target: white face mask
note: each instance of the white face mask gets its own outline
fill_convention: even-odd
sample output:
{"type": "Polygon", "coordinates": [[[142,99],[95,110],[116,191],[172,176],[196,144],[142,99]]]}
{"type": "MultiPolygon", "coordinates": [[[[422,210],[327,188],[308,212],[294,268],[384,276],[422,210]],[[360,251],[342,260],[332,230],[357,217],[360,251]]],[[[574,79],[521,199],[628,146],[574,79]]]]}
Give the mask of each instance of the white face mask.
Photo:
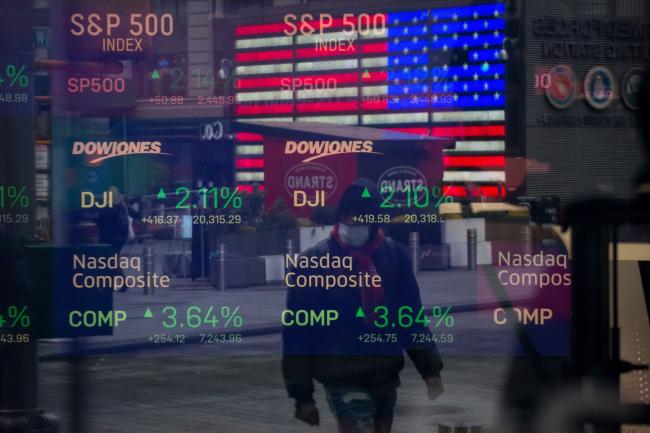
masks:
{"type": "Polygon", "coordinates": [[[342,242],[349,246],[354,247],[360,247],[366,243],[369,237],[369,225],[358,225],[352,226],[339,223],[339,228],[338,233],[340,238],[342,242]]]}

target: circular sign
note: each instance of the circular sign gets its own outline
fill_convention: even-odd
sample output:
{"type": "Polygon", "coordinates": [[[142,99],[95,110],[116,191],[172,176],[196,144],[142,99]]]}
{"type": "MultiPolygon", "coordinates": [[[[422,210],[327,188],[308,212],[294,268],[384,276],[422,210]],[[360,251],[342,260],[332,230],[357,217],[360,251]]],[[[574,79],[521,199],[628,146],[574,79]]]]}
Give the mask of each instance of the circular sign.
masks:
{"type": "Polygon", "coordinates": [[[389,199],[389,203],[400,205],[404,205],[408,203],[408,198],[409,190],[412,197],[413,191],[418,191],[418,198],[422,199],[426,191],[422,191],[417,187],[422,187],[427,188],[427,180],[423,173],[413,167],[405,166],[396,166],[385,171],[380,175],[377,183],[380,193],[384,199],[389,199]]]}
{"type": "Polygon", "coordinates": [[[606,68],[602,66],[594,66],[587,73],[584,80],[584,87],[585,97],[588,103],[595,109],[602,110],[608,107],[614,99],[615,85],[613,74],[606,68]]]}
{"type": "Polygon", "coordinates": [[[577,92],[575,76],[570,66],[566,65],[557,65],[550,70],[548,74],[550,78],[550,85],[546,87],[545,93],[548,100],[551,105],[558,109],[566,109],[572,104],[575,99],[577,92]]]}
{"type": "Polygon", "coordinates": [[[325,190],[325,198],[330,198],[336,191],[338,183],[337,177],[333,170],[323,164],[315,163],[301,163],[288,170],[284,179],[284,185],[287,193],[292,197],[294,191],[298,190],[306,192],[308,196],[312,196],[317,190],[325,190]]]}
{"type": "Polygon", "coordinates": [[[640,110],[639,95],[645,72],[642,68],[632,68],[626,72],[621,81],[621,94],[623,101],[627,107],[633,110],[640,110]]]}

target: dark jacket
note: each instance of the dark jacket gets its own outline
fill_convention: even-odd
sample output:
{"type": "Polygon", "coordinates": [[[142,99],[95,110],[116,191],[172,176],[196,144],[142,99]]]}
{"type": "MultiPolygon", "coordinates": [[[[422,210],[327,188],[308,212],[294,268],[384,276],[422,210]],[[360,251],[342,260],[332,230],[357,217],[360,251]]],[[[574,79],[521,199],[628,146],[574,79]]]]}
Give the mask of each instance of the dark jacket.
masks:
{"type": "MultiPolygon", "coordinates": [[[[434,343],[413,343],[411,334],[430,334],[429,329],[418,322],[407,328],[399,326],[398,309],[405,306],[410,307],[416,316],[421,307],[419,289],[411,267],[411,262],[404,247],[388,237],[372,256],[374,266],[381,277],[388,314],[388,327],[378,327],[355,315],[361,305],[360,289],[355,288],[334,288],[327,290],[320,288],[288,288],[287,310],[337,310],[339,318],[329,326],[285,326],[283,332],[283,355],[282,369],[289,396],[301,402],[313,402],[313,378],[324,384],[350,384],[372,388],[399,387],[399,373],[404,365],[403,351],[405,350],[423,378],[438,375],[442,367],[442,362],[434,343]],[[365,333],[385,334],[397,334],[396,342],[371,343],[360,341],[359,337],[365,333]]],[[[344,250],[330,237],[302,255],[309,256],[323,256],[329,252],[331,256],[345,256],[344,250]]],[[[311,270],[307,273],[335,275],[349,274],[349,270],[330,270],[311,270]]]]}

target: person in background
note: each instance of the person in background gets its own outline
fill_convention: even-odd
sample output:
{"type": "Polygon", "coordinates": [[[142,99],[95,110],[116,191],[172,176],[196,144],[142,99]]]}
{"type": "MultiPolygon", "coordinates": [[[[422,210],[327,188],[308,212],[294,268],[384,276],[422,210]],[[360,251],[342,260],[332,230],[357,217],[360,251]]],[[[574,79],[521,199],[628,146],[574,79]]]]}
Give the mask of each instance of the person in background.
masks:
{"type": "MultiPolygon", "coordinates": [[[[109,190],[113,198],[113,206],[99,209],[98,215],[96,221],[99,232],[99,243],[107,244],[111,246],[111,254],[119,254],[124,246],[131,237],[133,233],[132,225],[132,218],[130,217],[129,210],[118,188],[112,185],[109,190]]],[[[126,291],[126,287],[119,290],[126,291]]]]}
{"type": "Polygon", "coordinates": [[[119,253],[129,238],[129,213],[122,196],[117,187],[111,185],[109,192],[113,198],[113,206],[99,209],[98,215],[96,221],[99,232],[99,243],[108,244],[112,246],[114,253],[119,253]]]}
{"type": "Polygon", "coordinates": [[[404,366],[403,350],[407,352],[426,385],[429,399],[436,399],[444,391],[440,375],[443,364],[431,336],[429,329],[420,322],[408,327],[385,327],[389,323],[398,323],[397,312],[400,307],[407,306],[417,313],[421,307],[419,288],[411,266],[411,261],[404,247],[385,235],[379,226],[355,223],[356,216],[377,215],[380,210],[380,195],[375,185],[367,179],[359,179],[344,191],[337,210],[337,222],[329,238],[303,253],[307,257],[352,257],[353,273],[346,269],[289,269],[297,274],[335,275],[365,273],[381,276],[381,285],[360,288],[336,287],[326,290],[321,287],[288,287],[287,310],[336,310],[339,318],[328,326],[285,326],[283,330],[283,354],[282,369],[288,395],[295,400],[295,417],[312,426],[318,425],[321,419],[313,397],[315,379],[323,385],[330,408],[336,419],[340,433],[387,433],[391,431],[400,373],[404,366]],[[365,343],[360,335],[394,333],[385,343],[365,343]],[[357,318],[356,314],[360,306],[365,314],[364,318],[357,318]],[[366,187],[372,198],[361,198],[366,187]],[[414,343],[411,334],[424,335],[414,343]]]}

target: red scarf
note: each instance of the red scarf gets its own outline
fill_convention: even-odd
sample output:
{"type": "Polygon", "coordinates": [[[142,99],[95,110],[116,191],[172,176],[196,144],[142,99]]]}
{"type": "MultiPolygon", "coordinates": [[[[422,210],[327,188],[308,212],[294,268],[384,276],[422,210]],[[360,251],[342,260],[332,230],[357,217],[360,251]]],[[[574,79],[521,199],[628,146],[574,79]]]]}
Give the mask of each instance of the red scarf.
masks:
{"type": "MultiPolygon", "coordinates": [[[[372,260],[372,254],[383,244],[385,237],[382,229],[378,228],[376,233],[373,239],[368,241],[359,248],[353,248],[345,244],[341,239],[339,235],[339,226],[337,223],[332,232],[332,237],[343,250],[345,254],[352,257],[353,265],[357,271],[367,273],[372,276],[379,275],[372,260]]],[[[375,319],[374,308],[380,305],[384,305],[385,298],[383,285],[377,286],[368,286],[360,287],[360,291],[362,307],[365,314],[367,323],[371,323],[375,319]]]]}

